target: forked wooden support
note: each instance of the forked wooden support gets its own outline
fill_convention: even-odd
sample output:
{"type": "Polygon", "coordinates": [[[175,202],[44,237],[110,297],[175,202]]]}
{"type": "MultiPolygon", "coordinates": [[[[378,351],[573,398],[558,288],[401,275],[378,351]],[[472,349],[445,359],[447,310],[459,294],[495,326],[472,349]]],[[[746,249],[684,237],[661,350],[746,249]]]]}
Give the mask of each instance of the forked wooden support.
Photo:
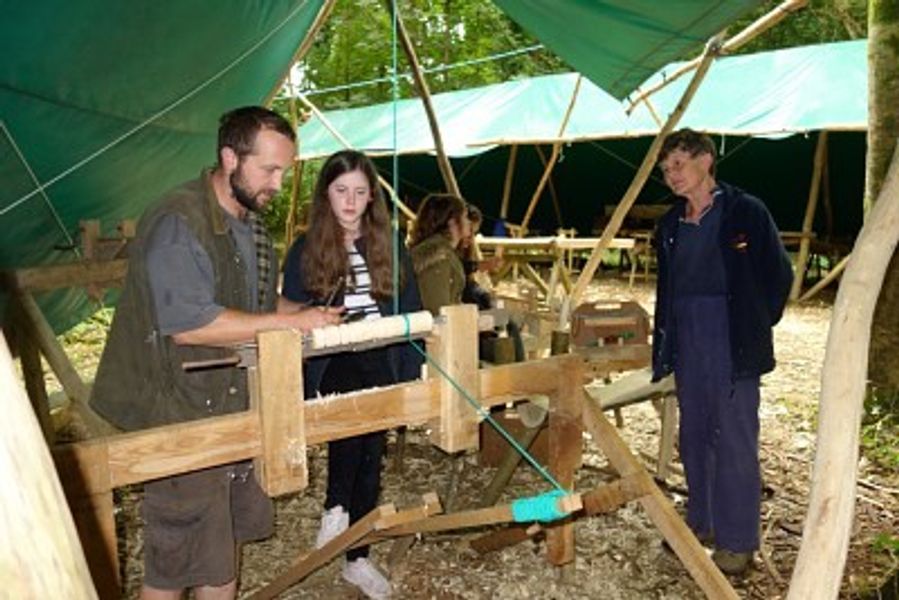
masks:
{"type": "Polygon", "coordinates": [[[587,428],[616,471],[623,477],[634,477],[642,480],[643,493],[638,499],[650,517],[698,585],[709,598],[726,598],[737,599],[738,596],[729,582],[714,564],[692,532],[675,510],[643,467],[630,451],[615,429],[606,418],[599,404],[584,393],[584,420],[587,428]]]}
{"type": "Polygon", "coordinates": [[[378,526],[379,521],[396,513],[392,503],[378,507],[337,536],[318,550],[302,557],[274,580],[263,588],[250,596],[251,600],[266,600],[274,598],[304,578],[309,574],[332,560],[365,536],[375,530],[378,526]]]}

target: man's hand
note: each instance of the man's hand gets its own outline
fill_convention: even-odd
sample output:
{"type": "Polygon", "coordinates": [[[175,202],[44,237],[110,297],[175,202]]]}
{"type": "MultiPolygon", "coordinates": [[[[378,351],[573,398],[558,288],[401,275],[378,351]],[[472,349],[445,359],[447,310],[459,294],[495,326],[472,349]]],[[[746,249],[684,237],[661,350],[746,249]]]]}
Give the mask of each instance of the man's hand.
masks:
{"type": "Polygon", "coordinates": [[[288,315],[282,315],[282,319],[291,326],[304,332],[308,332],[312,329],[340,323],[342,315],[345,310],[344,307],[314,307],[302,309],[288,315]]]}

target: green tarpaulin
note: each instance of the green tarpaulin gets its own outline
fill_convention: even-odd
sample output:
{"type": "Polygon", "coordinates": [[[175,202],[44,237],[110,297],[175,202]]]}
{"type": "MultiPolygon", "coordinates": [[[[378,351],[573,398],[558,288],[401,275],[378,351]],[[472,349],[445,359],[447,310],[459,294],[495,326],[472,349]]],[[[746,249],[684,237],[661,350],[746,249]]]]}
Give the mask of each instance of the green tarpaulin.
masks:
{"type": "Polygon", "coordinates": [[[697,54],[710,37],[762,2],[755,1],[711,0],[494,0],[503,10],[574,68],[617,98],[623,98],[659,66],[690,54],[697,54]]]}
{"type": "MultiPolygon", "coordinates": [[[[0,137],[0,221],[0,269],[75,260],[71,245],[77,238],[80,219],[99,219],[108,231],[122,219],[136,217],[167,189],[197,174],[202,166],[214,163],[217,117],[232,107],[263,102],[280,81],[324,0],[221,0],[214,2],[64,2],[43,1],[6,3],[0,33],[0,114],[4,125],[0,137]]],[[[75,289],[39,297],[43,310],[58,331],[79,321],[88,304],[83,290],[75,289]]]]}
{"type": "MultiPolygon", "coordinates": [[[[866,40],[808,46],[718,59],[712,66],[679,125],[729,135],[777,137],[817,130],[865,131],[867,120],[867,83],[866,40]]],[[[547,76],[436,95],[432,98],[446,149],[451,156],[462,157],[485,152],[498,144],[550,142],[556,139],[578,77],[574,73],[547,76]]],[[[567,141],[611,139],[654,135],[659,129],[646,106],[640,103],[628,116],[626,102],[620,102],[585,79],[562,138],[567,141]]],[[[357,148],[377,154],[393,152],[393,105],[381,104],[368,107],[327,112],[324,117],[357,148]]],[[[401,100],[397,113],[397,149],[400,154],[433,152],[433,141],[420,99],[401,100]]],[[[302,158],[325,156],[343,147],[315,116],[300,129],[302,158]]],[[[649,98],[659,116],[664,119],[675,107],[691,77],[687,74],[649,98]]],[[[674,72],[681,63],[673,63],[651,77],[644,88],[674,72]]]]}

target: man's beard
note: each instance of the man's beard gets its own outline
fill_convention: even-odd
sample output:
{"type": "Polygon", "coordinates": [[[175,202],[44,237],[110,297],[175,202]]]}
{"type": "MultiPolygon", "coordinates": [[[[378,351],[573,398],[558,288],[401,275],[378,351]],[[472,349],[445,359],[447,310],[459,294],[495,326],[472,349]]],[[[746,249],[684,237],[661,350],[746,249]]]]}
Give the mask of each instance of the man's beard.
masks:
{"type": "Polygon", "coordinates": [[[255,212],[259,212],[262,208],[258,198],[266,191],[262,190],[255,193],[249,190],[244,186],[241,167],[240,165],[236,170],[230,174],[229,181],[233,195],[239,204],[250,211],[255,212]]]}

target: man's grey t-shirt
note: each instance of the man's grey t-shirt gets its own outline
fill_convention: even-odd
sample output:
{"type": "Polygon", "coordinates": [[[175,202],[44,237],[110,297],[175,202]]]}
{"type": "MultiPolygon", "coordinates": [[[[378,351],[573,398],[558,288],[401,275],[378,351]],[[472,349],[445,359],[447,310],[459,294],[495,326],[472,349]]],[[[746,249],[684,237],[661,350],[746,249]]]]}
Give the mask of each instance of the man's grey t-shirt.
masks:
{"type": "MultiPolygon", "coordinates": [[[[210,258],[182,217],[175,215],[167,215],[160,218],[148,239],[145,253],[150,287],[152,292],[158,325],[162,335],[171,335],[199,328],[210,323],[226,308],[215,302],[214,272],[210,258]]],[[[254,237],[250,222],[241,220],[223,211],[233,239],[245,267],[249,296],[253,310],[257,310],[258,298],[258,279],[254,237]]]]}

